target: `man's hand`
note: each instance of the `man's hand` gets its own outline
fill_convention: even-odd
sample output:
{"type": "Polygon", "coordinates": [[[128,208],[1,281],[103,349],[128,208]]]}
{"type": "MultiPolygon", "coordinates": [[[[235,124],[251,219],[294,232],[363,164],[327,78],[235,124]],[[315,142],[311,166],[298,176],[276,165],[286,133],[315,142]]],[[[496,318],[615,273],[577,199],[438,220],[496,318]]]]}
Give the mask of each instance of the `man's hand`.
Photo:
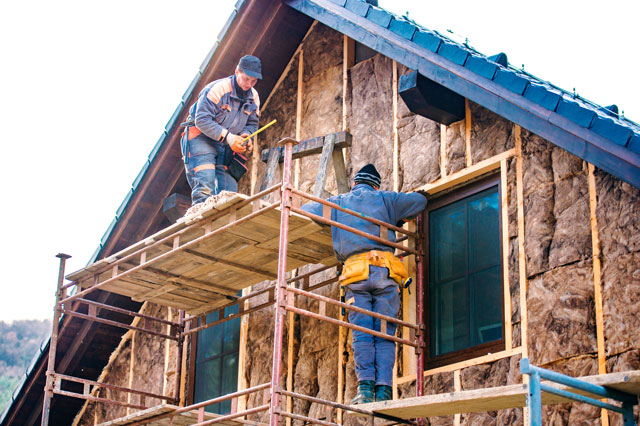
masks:
{"type": "MultiPolygon", "coordinates": [[[[245,143],[245,146],[248,152],[251,152],[252,150],[252,139],[248,139],[245,143]]],[[[246,133],[245,133],[241,135],[241,138],[244,139],[250,135],[246,133]]]]}
{"type": "Polygon", "coordinates": [[[229,133],[226,139],[232,150],[237,153],[244,153],[246,150],[245,145],[244,147],[242,143],[243,139],[241,136],[229,133]]]}

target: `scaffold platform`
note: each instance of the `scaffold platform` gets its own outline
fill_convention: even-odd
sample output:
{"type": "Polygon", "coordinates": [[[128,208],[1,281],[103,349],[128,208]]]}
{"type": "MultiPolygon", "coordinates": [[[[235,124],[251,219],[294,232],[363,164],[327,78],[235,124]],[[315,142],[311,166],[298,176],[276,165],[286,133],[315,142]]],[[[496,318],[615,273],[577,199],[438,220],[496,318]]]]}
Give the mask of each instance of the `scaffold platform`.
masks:
{"type": "MultiPolygon", "coordinates": [[[[425,418],[462,413],[477,412],[483,412],[516,408],[521,408],[527,406],[527,395],[530,389],[526,383],[511,385],[414,397],[403,399],[378,402],[360,405],[359,407],[377,413],[405,419],[425,418]]],[[[640,395],[640,370],[580,377],[581,381],[589,384],[602,386],[629,394],[640,395]]],[[[572,402],[569,398],[543,391],[541,395],[542,404],[547,405],[552,404],[572,402]]],[[[565,385],[560,385],[555,387],[565,392],[570,387],[565,385]]],[[[576,393],[588,396],[588,392],[576,391],[576,393]]]]}
{"type": "MultiPolygon", "coordinates": [[[[185,310],[189,314],[197,314],[214,309],[235,298],[239,290],[265,280],[275,280],[277,276],[281,213],[280,202],[270,204],[259,198],[226,191],[216,196],[215,202],[208,202],[203,210],[180,219],[174,224],[115,254],[68,275],[66,278],[85,290],[100,284],[101,289],[130,297],[137,301],[146,301],[185,310]]],[[[333,252],[330,227],[292,212],[289,218],[289,248],[287,256],[287,269],[292,270],[307,264],[335,265],[337,261],[333,252]]]]}

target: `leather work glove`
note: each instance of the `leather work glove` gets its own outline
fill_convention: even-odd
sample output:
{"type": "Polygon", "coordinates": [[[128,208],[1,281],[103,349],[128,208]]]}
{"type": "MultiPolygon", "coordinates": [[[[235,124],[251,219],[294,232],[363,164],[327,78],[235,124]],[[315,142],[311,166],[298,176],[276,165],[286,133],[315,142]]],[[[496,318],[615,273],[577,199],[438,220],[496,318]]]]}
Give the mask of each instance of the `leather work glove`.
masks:
{"type": "MultiPolygon", "coordinates": [[[[252,151],[252,139],[249,139],[245,142],[244,143],[247,151],[250,152],[252,151]]],[[[250,135],[245,133],[241,135],[242,140],[250,135]]]]}
{"type": "Polygon", "coordinates": [[[245,146],[243,146],[242,141],[243,137],[233,134],[228,134],[226,139],[232,150],[237,153],[244,153],[246,150],[245,146]]]}

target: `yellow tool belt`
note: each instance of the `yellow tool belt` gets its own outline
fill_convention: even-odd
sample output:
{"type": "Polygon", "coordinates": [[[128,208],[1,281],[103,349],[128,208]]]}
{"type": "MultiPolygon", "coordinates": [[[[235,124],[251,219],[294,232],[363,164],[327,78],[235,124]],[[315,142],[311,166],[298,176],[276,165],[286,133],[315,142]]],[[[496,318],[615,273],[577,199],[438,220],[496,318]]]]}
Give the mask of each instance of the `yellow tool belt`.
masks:
{"type": "Polygon", "coordinates": [[[389,277],[400,284],[408,277],[408,273],[402,261],[389,252],[375,250],[350,256],[345,262],[341,276],[339,277],[341,286],[347,285],[355,282],[364,280],[369,277],[369,265],[388,268],[389,273],[389,277]]]}

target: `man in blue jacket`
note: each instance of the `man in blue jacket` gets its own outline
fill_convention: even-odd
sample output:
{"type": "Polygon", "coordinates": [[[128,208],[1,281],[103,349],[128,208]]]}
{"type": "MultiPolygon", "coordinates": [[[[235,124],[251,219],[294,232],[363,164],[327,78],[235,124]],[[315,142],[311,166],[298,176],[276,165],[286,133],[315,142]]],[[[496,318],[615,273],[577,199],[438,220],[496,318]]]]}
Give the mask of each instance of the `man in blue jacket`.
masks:
{"type": "MultiPolygon", "coordinates": [[[[403,263],[393,255],[393,248],[341,229],[332,226],[333,248],[339,261],[343,263],[343,270],[339,283],[345,287],[346,302],[358,307],[392,317],[397,317],[399,308],[399,285],[408,275],[403,263]]],[[[355,184],[350,192],[329,198],[330,202],[393,225],[414,217],[426,208],[427,198],[421,193],[401,193],[389,191],[379,191],[381,177],[373,164],[366,164],[355,176],[355,184]]],[[[351,404],[356,404],[387,400],[392,396],[392,372],[395,361],[395,342],[353,330],[352,339],[356,374],[358,379],[358,392],[351,404]]],[[[379,226],[358,217],[332,209],[332,220],[376,236],[380,234],[379,226]]],[[[377,331],[381,331],[380,320],[351,310],[348,319],[353,324],[377,331]]],[[[317,202],[302,206],[305,211],[321,216],[323,206],[317,202]]],[[[390,322],[386,327],[388,335],[394,335],[397,325],[390,322]]],[[[395,233],[388,230],[388,240],[395,243],[395,233]]]]}
{"type": "Polygon", "coordinates": [[[210,196],[218,193],[223,190],[237,192],[237,181],[229,172],[228,168],[234,155],[240,155],[245,161],[244,152],[252,149],[250,141],[244,147],[242,139],[256,131],[258,127],[260,103],[258,93],[253,87],[262,76],[260,59],[254,56],[246,55],[241,58],[236,68],[234,75],[211,82],[200,92],[197,102],[192,105],[181,141],[182,154],[184,158],[187,179],[192,191],[192,205],[202,203],[210,196]]]}

